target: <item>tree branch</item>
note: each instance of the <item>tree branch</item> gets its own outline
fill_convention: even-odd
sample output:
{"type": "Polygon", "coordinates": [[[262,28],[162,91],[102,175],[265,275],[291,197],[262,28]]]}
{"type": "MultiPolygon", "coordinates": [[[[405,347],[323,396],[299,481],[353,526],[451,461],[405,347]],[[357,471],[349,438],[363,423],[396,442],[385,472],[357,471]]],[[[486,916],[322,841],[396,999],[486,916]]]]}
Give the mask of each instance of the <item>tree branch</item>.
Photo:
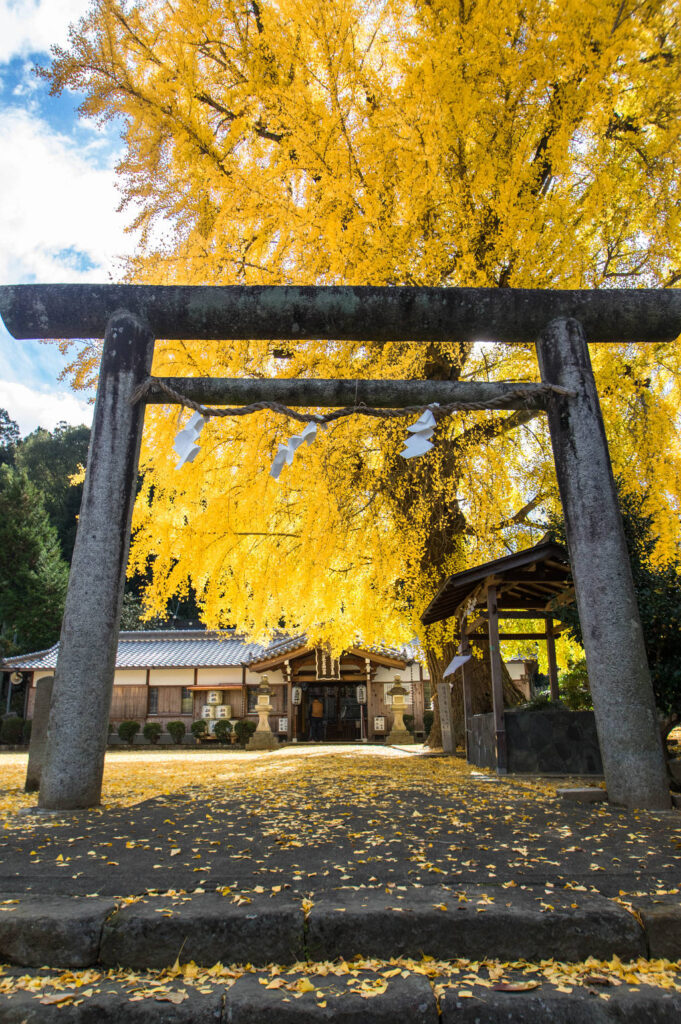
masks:
{"type": "Polygon", "coordinates": [[[538,416],[543,410],[527,410],[518,411],[503,419],[496,418],[474,426],[465,431],[451,441],[452,447],[458,451],[473,444],[478,444],[484,441],[493,439],[501,434],[517,428],[538,416]]]}

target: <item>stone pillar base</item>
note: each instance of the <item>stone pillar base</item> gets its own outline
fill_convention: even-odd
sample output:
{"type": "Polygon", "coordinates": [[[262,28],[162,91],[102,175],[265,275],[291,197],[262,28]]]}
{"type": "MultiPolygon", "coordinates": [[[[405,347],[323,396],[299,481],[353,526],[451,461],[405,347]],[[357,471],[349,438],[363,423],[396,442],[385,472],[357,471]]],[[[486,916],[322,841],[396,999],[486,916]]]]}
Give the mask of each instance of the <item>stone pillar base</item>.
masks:
{"type": "Polygon", "coordinates": [[[273,749],[278,746],[278,742],[272,733],[263,731],[256,731],[251,737],[246,746],[246,750],[264,750],[273,749]]]}
{"type": "Polygon", "coordinates": [[[386,738],[386,743],[392,745],[406,745],[413,744],[415,741],[413,735],[407,731],[392,731],[386,738]]]}

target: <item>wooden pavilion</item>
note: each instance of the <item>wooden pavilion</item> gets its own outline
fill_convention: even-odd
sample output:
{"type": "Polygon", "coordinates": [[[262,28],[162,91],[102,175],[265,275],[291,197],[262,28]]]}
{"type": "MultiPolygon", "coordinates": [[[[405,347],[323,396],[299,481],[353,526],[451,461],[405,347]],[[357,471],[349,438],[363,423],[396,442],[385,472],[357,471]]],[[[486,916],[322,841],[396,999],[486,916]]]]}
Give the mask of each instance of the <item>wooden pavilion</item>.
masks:
{"type": "MultiPolygon", "coordinates": [[[[566,549],[551,540],[543,540],[531,548],[487,562],[448,577],[421,617],[422,624],[427,625],[453,617],[457,618],[461,640],[461,654],[470,654],[470,644],[488,644],[496,746],[496,769],[501,774],[507,772],[507,758],[502,681],[501,640],[543,640],[547,647],[551,699],[558,699],[558,688],[555,637],[563,630],[554,624],[555,602],[568,599],[574,592],[571,569],[566,549]],[[545,625],[543,632],[500,632],[499,620],[542,619],[545,625]]],[[[461,667],[462,677],[464,717],[467,751],[471,745],[470,740],[472,709],[470,668],[464,663],[461,667]]]]}

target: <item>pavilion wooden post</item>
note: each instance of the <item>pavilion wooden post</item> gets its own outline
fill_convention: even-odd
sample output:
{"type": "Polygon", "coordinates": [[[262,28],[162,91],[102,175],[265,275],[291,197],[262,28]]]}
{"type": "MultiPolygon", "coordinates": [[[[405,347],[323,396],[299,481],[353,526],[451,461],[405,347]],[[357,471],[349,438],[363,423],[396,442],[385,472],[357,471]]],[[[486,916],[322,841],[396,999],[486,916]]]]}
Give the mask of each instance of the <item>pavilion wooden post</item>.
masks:
{"type": "Polygon", "coordinates": [[[61,632],[60,649],[56,667],[45,758],[40,787],[39,807],[60,810],[91,807],[100,802],[121,608],[144,417],[144,403],[130,404],[131,396],[150,371],[154,339],[147,325],[135,315],[122,311],[113,315],[106,326],[87,468],[61,632]]]}
{"type": "MultiPolygon", "coordinates": [[[[471,742],[472,698],[471,687],[471,671],[470,662],[466,662],[461,666],[462,682],[462,698],[464,717],[464,731],[466,760],[470,762],[471,742]]],[[[461,640],[461,655],[470,654],[470,645],[467,634],[467,616],[462,616],[460,632],[461,640]]]]}
{"type": "Polygon", "coordinates": [[[288,742],[292,742],[294,731],[294,716],[295,710],[292,699],[292,677],[290,662],[287,658],[284,662],[283,676],[284,682],[284,696],[287,718],[287,738],[288,742]]]}
{"type": "Polygon", "coordinates": [[[609,801],[632,808],[667,809],[671,804],[660,733],[641,626],[604,427],[583,326],[576,319],[557,319],[550,322],[536,344],[542,380],[571,389],[576,397],[554,399],[548,405],[548,419],[588,669],[609,801]]]}
{"type": "Polygon", "coordinates": [[[496,769],[498,774],[507,774],[507,753],[504,714],[502,667],[500,647],[496,585],[489,585],[487,592],[488,622],[490,665],[496,749],[496,769]]]}
{"type": "Polygon", "coordinates": [[[552,701],[559,701],[558,679],[554,632],[553,631],[553,619],[547,616],[546,623],[546,638],[548,669],[550,688],[550,696],[552,701]]]}

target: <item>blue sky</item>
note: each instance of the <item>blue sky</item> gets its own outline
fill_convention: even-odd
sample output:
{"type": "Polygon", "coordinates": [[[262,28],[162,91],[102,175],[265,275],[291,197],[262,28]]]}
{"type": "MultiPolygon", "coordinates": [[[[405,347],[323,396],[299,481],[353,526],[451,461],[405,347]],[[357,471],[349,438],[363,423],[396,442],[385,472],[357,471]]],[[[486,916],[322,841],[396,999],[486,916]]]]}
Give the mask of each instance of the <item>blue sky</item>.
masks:
{"type": "MultiPolygon", "coordinates": [[[[66,41],[69,23],[79,18],[89,6],[89,0],[0,0],[0,284],[42,282],[106,281],[117,275],[117,258],[133,249],[134,240],[124,232],[126,216],[116,212],[119,199],[115,186],[115,164],[121,145],[115,125],[102,130],[77,118],[78,95],[67,93],[50,98],[48,86],[31,72],[35,65],[49,63],[49,45],[66,41]]],[[[76,394],[58,377],[66,362],[55,345],[12,339],[0,321],[0,403],[18,423],[24,435],[40,425],[51,429],[60,419],[73,423],[90,422],[92,409],[83,393],[76,394]]]]}

